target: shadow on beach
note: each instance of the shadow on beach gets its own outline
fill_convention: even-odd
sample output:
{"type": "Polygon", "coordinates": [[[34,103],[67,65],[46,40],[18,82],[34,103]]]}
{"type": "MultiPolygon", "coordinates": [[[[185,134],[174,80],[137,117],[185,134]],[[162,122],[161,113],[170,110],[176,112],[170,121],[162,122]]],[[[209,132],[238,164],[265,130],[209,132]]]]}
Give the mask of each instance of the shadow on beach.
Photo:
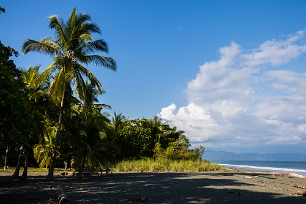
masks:
{"type": "MultiPolygon", "coordinates": [[[[291,192],[289,187],[292,187],[292,180],[280,180],[271,175],[256,173],[209,172],[207,173],[117,173],[110,177],[102,176],[94,176],[86,177],[81,180],[71,177],[59,177],[52,181],[46,181],[44,177],[30,177],[26,180],[13,180],[8,177],[0,177],[0,203],[56,203],[57,199],[57,192],[61,190],[66,193],[70,203],[285,203],[306,203],[306,197],[290,195],[291,192]]],[[[306,182],[304,178],[302,182],[306,182]]]]}

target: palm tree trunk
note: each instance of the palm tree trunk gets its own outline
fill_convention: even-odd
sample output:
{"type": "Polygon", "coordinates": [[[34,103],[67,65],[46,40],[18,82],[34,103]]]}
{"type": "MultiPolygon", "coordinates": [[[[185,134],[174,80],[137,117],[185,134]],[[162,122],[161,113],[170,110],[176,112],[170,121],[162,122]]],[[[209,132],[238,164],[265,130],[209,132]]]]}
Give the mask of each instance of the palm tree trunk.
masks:
{"type": "Polygon", "coordinates": [[[7,166],[8,154],[9,148],[7,145],[6,149],[4,161],[4,170],[8,169],[7,168],[7,166]]]}
{"type": "Polygon", "coordinates": [[[17,178],[18,178],[20,170],[22,157],[23,154],[22,149],[23,151],[23,146],[22,144],[19,150],[21,151],[19,153],[17,165],[14,173],[12,176],[12,177],[17,178]]]}
{"type": "Polygon", "coordinates": [[[82,158],[82,161],[80,165],[79,164],[78,175],[78,179],[81,179],[82,177],[83,171],[83,167],[82,169],[84,158],[82,158]]]}
{"type": "Polygon", "coordinates": [[[48,174],[47,179],[53,179],[54,171],[54,167],[57,154],[57,149],[59,141],[59,133],[62,122],[63,109],[62,105],[61,105],[59,118],[57,130],[56,135],[54,146],[53,154],[50,162],[48,174]]]}
{"type": "Polygon", "coordinates": [[[25,159],[24,164],[24,168],[22,176],[22,179],[27,179],[28,167],[28,152],[27,150],[25,156],[24,161],[25,159]]]}
{"type": "Polygon", "coordinates": [[[60,107],[60,112],[58,122],[58,124],[54,146],[54,149],[52,157],[50,163],[48,172],[47,179],[53,179],[54,173],[54,167],[57,154],[57,149],[59,141],[59,134],[62,122],[62,117],[64,108],[65,90],[65,86],[64,84],[64,88],[62,97],[60,107]]]}
{"type": "Polygon", "coordinates": [[[82,161],[79,167],[79,172],[78,179],[81,179],[82,178],[85,165],[87,154],[85,151],[82,158],[82,161]]]}
{"type": "Polygon", "coordinates": [[[65,171],[67,171],[68,167],[68,159],[66,159],[66,161],[64,163],[65,167],[65,171]]]}

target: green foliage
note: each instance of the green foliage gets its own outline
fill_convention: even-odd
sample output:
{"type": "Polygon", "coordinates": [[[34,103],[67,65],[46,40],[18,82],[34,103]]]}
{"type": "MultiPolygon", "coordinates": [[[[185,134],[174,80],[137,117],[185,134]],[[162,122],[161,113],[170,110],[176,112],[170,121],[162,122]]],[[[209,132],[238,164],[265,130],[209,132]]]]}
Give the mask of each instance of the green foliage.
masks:
{"type": "Polygon", "coordinates": [[[66,161],[72,160],[74,164],[74,168],[81,173],[85,169],[89,170],[102,169],[108,169],[115,161],[115,156],[118,148],[117,147],[113,135],[113,129],[108,118],[101,114],[102,107],[98,105],[93,105],[92,102],[90,106],[82,105],[75,105],[71,107],[69,114],[65,114],[61,137],[60,151],[63,158],[64,156],[66,161]]]}
{"type": "Polygon", "coordinates": [[[34,145],[33,149],[34,153],[34,156],[40,167],[41,168],[47,168],[50,164],[51,160],[50,162],[54,149],[54,143],[53,143],[56,133],[56,127],[52,126],[52,125],[51,121],[46,118],[45,120],[45,124],[44,124],[46,128],[45,129],[43,137],[43,141],[41,141],[41,143],[34,145]]]}
{"type": "Polygon", "coordinates": [[[185,136],[183,131],[177,131],[175,127],[171,128],[168,124],[162,123],[160,119],[155,116],[152,120],[144,119],[146,118],[140,119],[130,120],[126,119],[122,122],[120,127],[118,131],[118,142],[121,147],[121,154],[119,160],[133,159],[148,158],[152,158],[156,159],[161,158],[172,160],[201,160],[202,155],[204,152],[204,147],[194,148],[196,149],[190,149],[191,144],[186,136],[185,136]]]}
{"type": "Polygon", "coordinates": [[[16,150],[16,153],[21,145],[25,145],[26,149],[29,145],[29,139],[32,129],[33,124],[32,120],[33,116],[30,109],[30,104],[28,99],[26,87],[22,79],[22,71],[16,68],[14,61],[10,59],[13,55],[17,56],[17,52],[10,47],[6,47],[0,41],[0,116],[0,144],[1,154],[5,153],[6,146],[10,147],[10,151],[16,150]]]}
{"type": "Polygon", "coordinates": [[[113,171],[118,172],[196,172],[211,171],[215,171],[224,170],[222,167],[217,164],[211,163],[207,161],[198,161],[186,160],[176,161],[165,159],[156,159],[156,160],[145,158],[146,159],[134,160],[125,160],[117,163],[116,165],[113,169],[113,171]]]}
{"type": "Polygon", "coordinates": [[[29,110],[32,116],[32,128],[30,134],[30,147],[33,148],[34,157],[40,167],[47,167],[50,162],[50,157],[53,153],[54,148],[53,141],[56,130],[55,126],[56,124],[53,115],[56,110],[53,103],[49,99],[46,90],[47,85],[46,80],[42,80],[39,74],[39,66],[31,67],[27,70],[22,73],[21,77],[24,83],[25,83],[28,102],[29,104],[29,110]]]}
{"type": "Polygon", "coordinates": [[[23,91],[25,87],[21,79],[21,71],[17,69],[13,61],[9,59],[14,53],[17,57],[17,53],[12,48],[4,46],[0,41],[0,78],[1,76],[0,85],[0,116],[1,114],[0,123],[0,134],[3,136],[14,128],[12,125],[17,123],[12,123],[16,117],[21,118],[19,114],[22,110],[22,109],[26,108],[26,101],[24,95],[25,95],[23,91]],[[21,103],[22,108],[19,108],[17,103],[21,103]]]}
{"type": "Polygon", "coordinates": [[[123,126],[120,130],[118,134],[119,143],[120,143],[122,150],[122,155],[121,155],[123,159],[129,158],[130,159],[135,159],[145,157],[153,157],[154,141],[153,139],[152,141],[152,136],[150,126],[149,127],[150,123],[147,119],[140,119],[136,120],[125,120],[123,124],[123,126]]]}

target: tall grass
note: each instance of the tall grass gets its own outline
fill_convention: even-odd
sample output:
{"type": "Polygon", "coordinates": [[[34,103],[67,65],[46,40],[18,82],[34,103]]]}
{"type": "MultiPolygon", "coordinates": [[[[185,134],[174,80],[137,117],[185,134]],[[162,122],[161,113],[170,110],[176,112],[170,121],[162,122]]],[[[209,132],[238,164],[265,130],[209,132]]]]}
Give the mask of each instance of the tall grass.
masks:
{"type": "Polygon", "coordinates": [[[116,164],[115,168],[112,170],[115,172],[196,172],[211,171],[215,171],[224,170],[220,165],[212,163],[208,161],[188,161],[190,160],[175,161],[164,159],[159,159],[155,160],[151,159],[143,159],[139,160],[122,161],[116,164]]]}

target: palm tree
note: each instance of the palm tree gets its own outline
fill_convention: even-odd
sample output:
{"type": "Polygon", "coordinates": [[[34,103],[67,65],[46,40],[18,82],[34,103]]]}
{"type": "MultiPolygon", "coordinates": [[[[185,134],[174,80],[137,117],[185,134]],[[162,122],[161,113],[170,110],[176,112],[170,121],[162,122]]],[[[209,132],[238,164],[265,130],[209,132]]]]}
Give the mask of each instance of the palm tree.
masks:
{"type": "Polygon", "coordinates": [[[39,72],[40,66],[37,66],[33,67],[29,67],[28,70],[27,70],[22,73],[22,77],[24,84],[25,82],[26,87],[28,90],[28,96],[31,103],[38,103],[38,101],[42,98],[45,93],[45,89],[47,88],[47,82],[46,84],[47,78],[47,76],[46,75],[44,79],[43,77],[39,75],[39,72]]]}
{"type": "Polygon", "coordinates": [[[115,134],[117,135],[119,131],[123,126],[124,120],[126,120],[126,118],[122,113],[118,114],[115,112],[113,113],[112,122],[114,129],[115,134]]]}
{"type": "Polygon", "coordinates": [[[163,132],[162,127],[163,129],[163,125],[161,119],[157,116],[155,116],[151,121],[151,129],[152,139],[154,140],[153,147],[153,156],[154,160],[161,154],[161,150],[160,139],[163,132]]]}
{"type": "Polygon", "coordinates": [[[40,167],[40,168],[44,168],[49,166],[51,161],[51,157],[54,151],[53,137],[54,138],[56,134],[56,132],[55,127],[52,127],[50,122],[47,118],[46,120],[46,126],[45,131],[43,136],[43,140],[40,144],[36,144],[34,147],[34,156],[40,167]]]}
{"type": "Polygon", "coordinates": [[[39,77],[39,66],[31,67],[27,70],[21,73],[21,77],[25,85],[25,91],[29,104],[28,110],[30,114],[28,120],[32,122],[30,131],[26,134],[24,136],[23,142],[20,148],[16,170],[13,176],[18,178],[21,163],[21,159],[24,158],[24,167],[22,176],[23,180],[27,178],[28,162],[28,156],[33,145],[33,143],[37,142],[38,140],[37,136],[42,134],[44,125],[42,122],[44,120],[42,111],[44,107],[43,105],[46,98],[45,90],[46,88],[46,82],[45,84],[46,79],[39,77]]]}
{"type": "Polygon", "coordinates": [[[85,81],[89,80],[91,84],[95,86],[98,90],[102,92],[102,86],[98,80],[85,66],[89,64],[101,65],[112,70],[116,70],[116,63],[112,58],[94,54],[95,51],[108,52],[107,44],[103,39],[93,40],[92,35],[94,33],[102,34],[99,28],[96,24],[91,22],[91,17],[85,13],[77,14],[76,9],[75,7],[66,23],[57,16],[49,16],[49,27],[55,30],[56,39],[46,38],[40,41],[32,40],[27,40],[23,45],[22,49],[24,53],[32,52],[33,51],[47,54],[53,57],[53,61],[41,74],[42,77],[48,76],[48,78],[53,78],[49,86],[49,92],[52,99],[58,103],[60,107],[56,137],[54,145],[54,152],[49,169],[48,176],[49,180],[53,178],[54,165],[57,152],[57,148],[59,140],[59,134],[61,127],[64,110],[64,106],[69,105],[66,104],[72,93],[72,88],[75,88],[78,95],[86,95],[87,89],[86,91],[85,81]]]}
{"type": "Polygon", "coordinates": [[[86,95],[81,95],[79,96],[83,103],[80,107],[77,105],[73,107],[74,112],[72,116],[73,117],[72,124],[77,121],[81,121],[79,125],[73,125],[69,128],[76,126],[75,130],[71,130],[75,133],[71,137],[74,149],[73,154],[73,158],[79,171],[79,178],[81,178],[83,170],[86,165],[92,169],[112,159],[112,145],[107,135],[107,130],[110,129],[110,122],[108,118],[104,115],[101,112],[103,108],[109,108],[109,106],[102,104],[97,104],[93,102],[98,102],[97,95],[103,93],[98,90],[91,84],[86,83],[86,95]]]}

